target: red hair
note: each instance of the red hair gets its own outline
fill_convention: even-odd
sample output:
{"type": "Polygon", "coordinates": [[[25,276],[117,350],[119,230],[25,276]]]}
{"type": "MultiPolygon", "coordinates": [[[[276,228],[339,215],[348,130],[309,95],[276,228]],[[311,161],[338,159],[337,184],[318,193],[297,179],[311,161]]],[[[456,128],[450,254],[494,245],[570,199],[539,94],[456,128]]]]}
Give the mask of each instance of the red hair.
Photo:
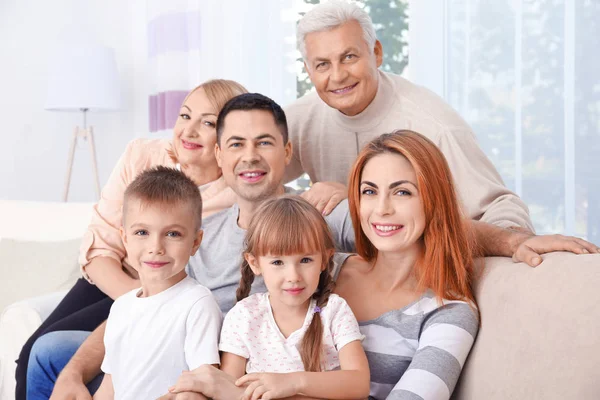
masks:
{"type": "Polygon", "coordinates": [[[474,240],[458,200],[449,166],[444,156],[434,143],[420,134],[407,130],[400,130],[389,134],[382,135],[367,144],[360,153],[352,168],[349,179],[349,206],[355,232],[357,253],[367,261],[373,262],[377,259],[378,251],[362,231],[360,219],[360,185],[364,168],[371,159],[380,154],[397,154],[406,158],[415,170],[426,222],[422,238],[424,251],[414,267],[419,289],[432,289],[438,299],[459,300],[466,300],[476,305],[473,291],[474,269],[474,240]]]}

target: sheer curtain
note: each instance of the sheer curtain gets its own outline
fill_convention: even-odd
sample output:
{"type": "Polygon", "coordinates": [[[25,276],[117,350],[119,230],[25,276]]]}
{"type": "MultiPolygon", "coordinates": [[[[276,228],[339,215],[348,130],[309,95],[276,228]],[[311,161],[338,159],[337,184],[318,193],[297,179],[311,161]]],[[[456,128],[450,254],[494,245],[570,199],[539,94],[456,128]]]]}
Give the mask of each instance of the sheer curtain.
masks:
{"type": "Polygon", "coordinates": [[[507,186],[518,193],[529,206],[537,232],[575,234],[600,243],[600,99],[600,1],[589,0],[413,0],[411,7],[410,53],[410,77],[442,95],[472,126],[482,147],[503,177],[507,186]]]}
{"type": "Polygon", "coordinates": [[[259,92],[271,97],[281,105],[286,105],[296,98],[295,48],[295,32],[293,0],[272,1],[268,0],[241,1],[237,0],[148,0],[146,8],[148,49],[149,113],[151,137],[169,137],[181,102],[189,90],[205,80],[216,78],[233,79],[244,85],[250,91],[259,92]]]}

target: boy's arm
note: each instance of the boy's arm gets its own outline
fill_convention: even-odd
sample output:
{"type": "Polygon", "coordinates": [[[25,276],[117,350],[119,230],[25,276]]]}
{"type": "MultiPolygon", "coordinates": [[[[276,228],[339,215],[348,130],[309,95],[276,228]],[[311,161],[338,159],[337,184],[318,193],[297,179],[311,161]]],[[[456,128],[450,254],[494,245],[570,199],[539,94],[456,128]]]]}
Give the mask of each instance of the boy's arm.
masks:
{"type": "Polygon", "coordinates": [[[56,381],[50,400],[68,399],[71,398],[73,393],[88,392],[85,384],[89,382],[101,372],[101,366],[105,351],[103,338],[106,326],[106,321],[94,330],[90,335],[83,343],[62,371],[56,381]]]}
{"type": "Polygon", "coordinates": [[[103,378],[102,382],[100,386],[94,395],[92,400],[110,400],[114,399],[114,388],[112,382],[112,378],[110,374],[105,374],[103,378]]]}
{"type": "Polygon", "coordinates": [[[266,373],[255,373],[246,375],[236,381],[237,386],[247,386],[243,399],[258,398],[266,395],[270,398],[301,398],[298,395],[322,399],[365,399],[369,394],[370,376],[368,362],[360,341],[356,340],[345,345],[339,352],[341,370],[321,372],[266,373]]]}

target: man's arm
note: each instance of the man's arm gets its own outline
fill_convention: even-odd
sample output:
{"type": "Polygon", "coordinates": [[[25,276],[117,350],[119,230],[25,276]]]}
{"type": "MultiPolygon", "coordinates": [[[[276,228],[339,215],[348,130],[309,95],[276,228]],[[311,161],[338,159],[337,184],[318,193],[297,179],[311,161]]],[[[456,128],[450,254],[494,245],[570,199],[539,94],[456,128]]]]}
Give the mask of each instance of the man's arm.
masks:
{"type": "Polygon", "coordinates": [[[329,215],[325,216],[325,219],[333,235],[336,245],[336,251],[347,253],[351,253],[355,251],[355,235],[351,217],[349,211],[348,200],[344,200],[338,204],[329,215]]]}
{"type": "Polygon", "coordinates": [[[106,326],[106,321],[90,334],[90,335],[83,343],[60,374],[56,382],[50,400],[75,399],[84,398],[74,395],[74,393],[81,393],[83,388],[87,394],[87,389],[85,385],[98,375],[101,371],[101,366],[105,351],[103,338],[106,326]]]}
{"type": "Polygon", "coordinates": [[[464,129],[453,129],[441,133],[438,146],[444,155],[447,161],[454,179],[456,189],[468,217],[505,228],[517,226],[534,231],[527,206],[519,197],[505,186],[498,172],[479,146],[474,134],[465,125],[464,129]]]}
{"type": "Polygon", "coordinates": [[[484,256],[501,256],[512,257],[515,262],[524,262],[533,267],[538,266],[542,261],[541,254],[556,251],[566,251],[578,254],[600,253],[600,248],[591,243],[579,238],[569,236],[557,235],[545,235],[537,236],[522,229],[506,229],[487,223],[479,221],[469,221],[474,232],[475,240],[479,255],[484,256]]]}

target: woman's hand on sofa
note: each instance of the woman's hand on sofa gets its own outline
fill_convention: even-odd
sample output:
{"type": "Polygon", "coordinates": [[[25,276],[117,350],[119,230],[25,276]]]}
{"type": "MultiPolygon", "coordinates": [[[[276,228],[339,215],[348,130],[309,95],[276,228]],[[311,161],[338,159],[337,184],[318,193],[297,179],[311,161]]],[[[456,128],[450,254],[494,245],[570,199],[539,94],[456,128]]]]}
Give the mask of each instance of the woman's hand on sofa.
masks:
{"type": "Polygon", "coordinates": [[[540,265],[542,261],[542,254],[558,251],[562,251],[571,252],[577,254],[589,254],[600,253],[600,248],[593,244],[582,239],[571,236],[566,236],[558,234],[550,235],[534,235],[522,234],[517,241],[512,258],[514,262],[524,262],[533,267],[540,265]]]}

